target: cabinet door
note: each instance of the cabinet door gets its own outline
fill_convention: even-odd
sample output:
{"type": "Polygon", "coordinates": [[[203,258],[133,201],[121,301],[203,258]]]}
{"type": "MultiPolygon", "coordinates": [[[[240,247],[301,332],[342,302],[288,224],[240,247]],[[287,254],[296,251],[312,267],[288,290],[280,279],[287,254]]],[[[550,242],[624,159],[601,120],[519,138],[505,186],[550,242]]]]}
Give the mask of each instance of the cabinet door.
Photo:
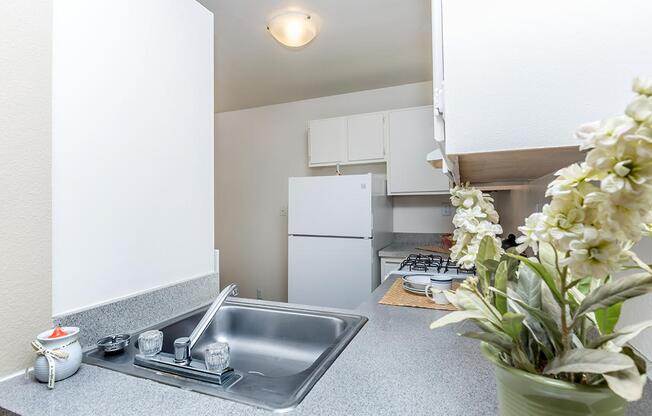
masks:
{"type": "Polygon", "coordinates": [[[333,164],[346,161],[347,131],[347,120],[344,116],[336,118],[310,121],[309,128],[309,165],[329,164],[333,164]]]}
{"type": "Polygon", "coordinates": [[[449,189],[448,177],[439,170],[432,167],[426,160],[426,155],[435,148],[434,131],[434,119],[433,108],[431,106],[395,111],[389,113],[389,144],[388,167],[388,193],[393,195],[408,194],[424,194],[447,193],[449,189]]]}
{"type": "Polygon", "coordinates": [[[446,152],[451,155],[458,154],[579,145],[572,134],[580,124],[612,115],[621,114],[633,96],[630,88],[631,78],[652,69],[652,54],[648,45],[643,53],[638,47],[642,39],[652,39],[652,26],[648,18],[652,15],[652,2],[636,0],[602,1],[585,0],[511,1],[444,0],[443,15],[443,47],[445,81],[446,152]]]}
{"type": "Polygon", "coordinates": [[[365,114],[348,117],[348,161],[352,162],[357,161],[376,161],[385,159],[385,116],[379,112],[374,114],[365,114]]]}
{"type": "Polygon", "coordinates": [[[381,263],[381,282],[384,281],[391,272],[399,269],[401,263],[402,263],[403,259],[399,258],[382,258],[381,263]]]}

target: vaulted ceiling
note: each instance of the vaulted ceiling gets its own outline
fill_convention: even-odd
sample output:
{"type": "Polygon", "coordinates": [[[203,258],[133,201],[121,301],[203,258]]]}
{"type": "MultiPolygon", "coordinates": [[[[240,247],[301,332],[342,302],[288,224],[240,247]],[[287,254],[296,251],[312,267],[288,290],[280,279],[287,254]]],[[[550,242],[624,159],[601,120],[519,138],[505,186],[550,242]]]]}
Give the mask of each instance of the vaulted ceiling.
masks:
{"type": "Polygon", "coordinates": [[[215,15],[215,111],[220,112],[416,82],[432,80],[431,23],[430,0],[198,0],[215,15]],[[277,43],[266,30],[266,21],[270,15],[290,7],[317,15],[321,21],[320,33],[314,41],[302,49],[292,50],[277,43]]]}

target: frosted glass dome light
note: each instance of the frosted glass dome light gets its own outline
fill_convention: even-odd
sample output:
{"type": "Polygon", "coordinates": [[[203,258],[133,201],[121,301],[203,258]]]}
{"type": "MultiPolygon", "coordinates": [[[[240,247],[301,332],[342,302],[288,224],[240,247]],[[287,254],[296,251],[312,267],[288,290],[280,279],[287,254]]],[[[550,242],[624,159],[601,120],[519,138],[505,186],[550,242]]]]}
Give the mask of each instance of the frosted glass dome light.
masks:
{"type": "Polygon", "coordinates": [[[298,12],[284,12],[273,17],[268,21],[267,28],[270,33],[279,43],[292,48],[297,48],[305,45],[312,41],[317,36],[318,30],[315,20],[309,14],[298,12]]]}

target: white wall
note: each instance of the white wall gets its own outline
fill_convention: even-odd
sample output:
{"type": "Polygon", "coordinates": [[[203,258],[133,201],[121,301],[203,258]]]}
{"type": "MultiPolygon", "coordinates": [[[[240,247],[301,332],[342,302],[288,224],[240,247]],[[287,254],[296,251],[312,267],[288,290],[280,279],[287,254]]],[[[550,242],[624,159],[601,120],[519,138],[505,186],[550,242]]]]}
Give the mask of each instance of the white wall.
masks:
{"type": "Polygon", "coordinates": [[[113,0],[57,0],[54,4],[53,89],[53,313],[60,314],[212,272],[214,267],[213,160],[213,18],[210,12],[193,0],[113,0]]]}
{"type": "MultiPolygon", "coordinates": [[[[329,175],[334,173],[334,168],[308,168],[308,151],[306,131],[308,120],[415,106],[432,104],[432,83],[426,82],[314,99],[216,114],[216,203],[216,246],[221,252],[221,281],[225,284],[232,282],[239,283],[244,297],[255,297],[257,287],[262,289],[264,299],[287,300],[287,217],[281,215],[281,211],[287,207],[287,181],[289,176],[329,175]]],[[[341,167],[345,174],[386,172],[384,164],[341,167]]],[[[405,224],[400,209],[393,220],[405,224]]],[[[429,210],[419,205],[419,215],[429,210]]],[[[432,232],[428,224],[424,224],[424,232],[432,232]]],[[[414,225],[402,230],[395,231],[414,231],[414,225]]],[[[414,211],[406,210],[406,216],[414,215],[414,211]]],[[[429,211],[423,218],[433,218],[429,211]]]]}
{"type": "Polygon", "coordinates": [[[35,355],[30,344],[36,334],[51,326],[51,100],[51,82],[52,6],[49,0],[26,1],[22,0],[3,0],[0,4],[0,307],[0,318],[3,328],[0,332],[0,378],[30,366],[35,355]]]}
{"type": "Polygon", "coordinates": [[[526,187],[507,191],[492,192],[495,201],[495,205],[500,217],[500,222],[505,236],[511,233],[519,236],[518,227],[523,225],[526,217],[535,212],[540,211],[547,200],[545,193],[547,186],[554,178],[554,174],[551,173],[531,181],[526,187]]]}
{"type": "Polygon", "coordinates": [[[652,39],[652,27],[649,22],[652,6],[650,0],[539,0],[533,1],[511,0],[484,1],[470,0],[443,0],[447,152],[452,153],[566,145],[578,145],[572,135],[579,124],[622,113],[632,96],[630,89],[632,78],[637,75],[648,75],[652,66],[652,46],[643,40],[652,39]]]}

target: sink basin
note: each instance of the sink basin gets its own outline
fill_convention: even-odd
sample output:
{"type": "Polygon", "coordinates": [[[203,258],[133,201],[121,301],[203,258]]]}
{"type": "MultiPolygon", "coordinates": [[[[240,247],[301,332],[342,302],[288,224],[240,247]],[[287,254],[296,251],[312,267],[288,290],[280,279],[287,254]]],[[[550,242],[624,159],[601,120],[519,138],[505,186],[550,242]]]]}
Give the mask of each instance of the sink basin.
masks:
{"type": "MultiPolygon", "coordinates": [[[[106,355],[97,348],[84,353],[84,362],[136,376],[215,396],[240,402],[275,411],[287,411],[295,408],[366,322],[367,318],[346,313],[307,309],[290,305],[250,300],[233,300],[226,302],[192,350],[192,360],[203,360],[205,346],[215,341],[228,342],[231,350],[231,365],[236,375],[231,382],[218,385],[152,370],[134,365],[134,357],[138,352],[137,343],[133,342],[124,353],[117,355],[106,355]]],[[[187,336],[199,322],[208,307],[204,307],[146,329],[159,329],[164,333],[163,352],[174,354],[173,342],[177,338],[187,336]]],[[[138,338],[137,333],[132,335],[132,341],[138,338]]]]}

